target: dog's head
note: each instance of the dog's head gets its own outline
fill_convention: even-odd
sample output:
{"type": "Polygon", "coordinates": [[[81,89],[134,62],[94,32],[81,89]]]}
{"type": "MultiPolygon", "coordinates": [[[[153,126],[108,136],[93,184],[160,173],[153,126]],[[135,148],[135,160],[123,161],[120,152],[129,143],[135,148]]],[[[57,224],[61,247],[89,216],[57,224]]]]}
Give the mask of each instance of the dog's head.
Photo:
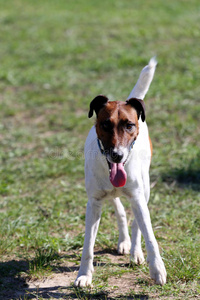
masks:
{"type": "Polygon", "coordinates": [[[149,64],[142,69],[138,80],[131,92],[126,102],[118,101],[110,102],[106,96],[100,95],[94,98],[90,105],[90,108],[88,116],[92,117],[94,110],[97,116],[96,127],[97,135],[103,146],[103,152],[106,156],[107,161],[110,169],[110,180],[113,185],[117,187],[124,186],[126,182],[126,173],[124,167],[124,165],[127,159],[131,148],[139,133],[139,125],[138,121],[140,117],[143,122],[145,121],[145,106],[143,100],[148,90],[154,75],[157,63],[155,57],[150,59],[149,64]]]}
{"type": "Polygon", "coordinates": [[[97,116],[96,125],[96,130],[98,138],[101,142],[103,146],[104,151],[110,170],[110,179],[112,184],[117,187],[122,186],[126,183],[126,176],[124,168],[124,164],[128,157],[131,146],[136,139],[139,133],[139,126],[138,121],[141,116],[142,121],[145,121],[145,108],[143,100],[132,98],[125,102],[121,101],[109,101],[108,97],[101,95],[96,96],[90,104],[90,108],[88,116],[92,117],[94,110],[97,116]]]}

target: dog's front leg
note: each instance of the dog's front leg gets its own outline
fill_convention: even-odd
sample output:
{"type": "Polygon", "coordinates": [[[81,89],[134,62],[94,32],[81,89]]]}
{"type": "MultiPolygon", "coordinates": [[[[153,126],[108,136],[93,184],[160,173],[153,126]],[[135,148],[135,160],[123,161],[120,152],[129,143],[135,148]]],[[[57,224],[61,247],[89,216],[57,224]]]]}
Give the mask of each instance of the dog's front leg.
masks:
{"type": "Polygon", "coordinates": [[[86,216],[85,237],[83,250],[82,254],[81,263],[77,278],[76,279],[74,283],[75,286],[79,286],[82,287],[86,286],[91,285],[92,280],[93,266],[93,251],[97,232],[101,216],[101,212],[102,202],[101,200],[90,199],[87,204],[86,216]]]}
{"type": "Polygon", "coordinates": [[[149,265],[150,275],[152,279],[154,279],[157,284],[164,285],[166,282],[166,276],[167,276],[165,267],[161,257],[159,251],[158,245],[154,235],[151,223],[150,216],[146,201],[142,191],[138,191],[138,193],[134,195],[134,197],[131,202],[132,202],[132,207],[136,220],[143,235],[144,236],[147,253],[147,261],[149,265]]]}

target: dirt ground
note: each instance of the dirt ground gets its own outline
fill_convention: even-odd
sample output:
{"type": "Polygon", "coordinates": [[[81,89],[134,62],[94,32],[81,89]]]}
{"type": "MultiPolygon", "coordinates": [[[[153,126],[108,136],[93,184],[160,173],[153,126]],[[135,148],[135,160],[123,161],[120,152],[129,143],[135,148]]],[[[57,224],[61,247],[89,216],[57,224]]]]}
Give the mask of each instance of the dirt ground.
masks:
{"type": "MultiPolygon", "coordinates": [[[[137,279],[133,272],[129,273],[125,273],[121,276],[113,276],[108,279],[108,285],[105,290],[101,290],[91,297],[89,291],[87,294],[83,294],[79,289],[74,289],[72,285],[77,275],[78,269],[79,268],[75,263],[65,260],[57,267],[53,270],[52,274],[47,277],[43,277],[39,279],[31,279],[27,277],[28,263],[22,260],[11,260],[0,263],[0,271],[1,275],[0,278],[0,300],[23,299],[80,299],[82,296],[82,299],[108,299],[112,300],[117,299],[149,299],[149,296],[141,294],[141,288],[137,283],[137,279]],[[134,291],[134,295],[125,297],[130,290],[134,291]],[[3,272],[2,274],[1,271],[2,268],[3,272]]],[[[108,261],[112,264],[116,264],[120,265],[127,264],[128,260],[128,257],[123,257],[116,254],[106,253],[104,251],[97,254],[101,261],[108,261]]],[[[108,268],[112,268],[111,264],[108,268]]]]}

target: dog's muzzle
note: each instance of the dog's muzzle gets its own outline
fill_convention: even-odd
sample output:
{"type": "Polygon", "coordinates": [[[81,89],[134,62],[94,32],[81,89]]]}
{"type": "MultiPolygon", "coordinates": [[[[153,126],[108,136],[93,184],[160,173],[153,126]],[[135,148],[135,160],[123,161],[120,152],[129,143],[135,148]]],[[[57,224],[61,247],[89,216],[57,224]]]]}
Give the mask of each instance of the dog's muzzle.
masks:
{"type": "Polygon", "coordinates": [[[110,149],[109,154],[109,156],[112,162],[115,163],[121,163],[124,156],[123,152],[120,150],[117,151],[113,149],[110,149]]]}
{"type": "Polygon", "coordinates": [[[108,163],[110,175],[109,177],[110,181],[114,187],[122,187],[126,184],[127,176],[124,166],[127,161],[132,148],[135,142],[135,141],[131,143],[130,149],[128,155],[128,156],[124,162],[122,162],[122,161],[124,157],[124,153],[119,149],[116,150],[111,148],[110,150],[104,150],[104,148],[102,143],[98,138],[97,140],[98,146],[101,152],[106,158],[107,163],[108,163]]]}

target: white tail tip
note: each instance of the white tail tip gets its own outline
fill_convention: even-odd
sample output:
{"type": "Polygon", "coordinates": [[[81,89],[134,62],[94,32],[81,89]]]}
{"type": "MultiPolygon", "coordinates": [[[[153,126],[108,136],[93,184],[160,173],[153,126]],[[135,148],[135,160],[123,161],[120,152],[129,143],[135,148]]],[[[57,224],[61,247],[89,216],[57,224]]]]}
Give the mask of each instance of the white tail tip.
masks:
{"type": "Polygon", "coordinates": [[[155,56],[151,58],[148,64],[149,68],[155,68],[158,62],[157,63],[156,56],[155,56]]]}
{"type": "Polygon", "coordinates": [[[153,78],[157,63],[156,57],[155,56],[151,58],[148,65],[144,67],[140,74],[139,78],[135,86],[127,99],[133,98],[137,98],[143,100],[148,90],[150,85],[153,78]]]}

